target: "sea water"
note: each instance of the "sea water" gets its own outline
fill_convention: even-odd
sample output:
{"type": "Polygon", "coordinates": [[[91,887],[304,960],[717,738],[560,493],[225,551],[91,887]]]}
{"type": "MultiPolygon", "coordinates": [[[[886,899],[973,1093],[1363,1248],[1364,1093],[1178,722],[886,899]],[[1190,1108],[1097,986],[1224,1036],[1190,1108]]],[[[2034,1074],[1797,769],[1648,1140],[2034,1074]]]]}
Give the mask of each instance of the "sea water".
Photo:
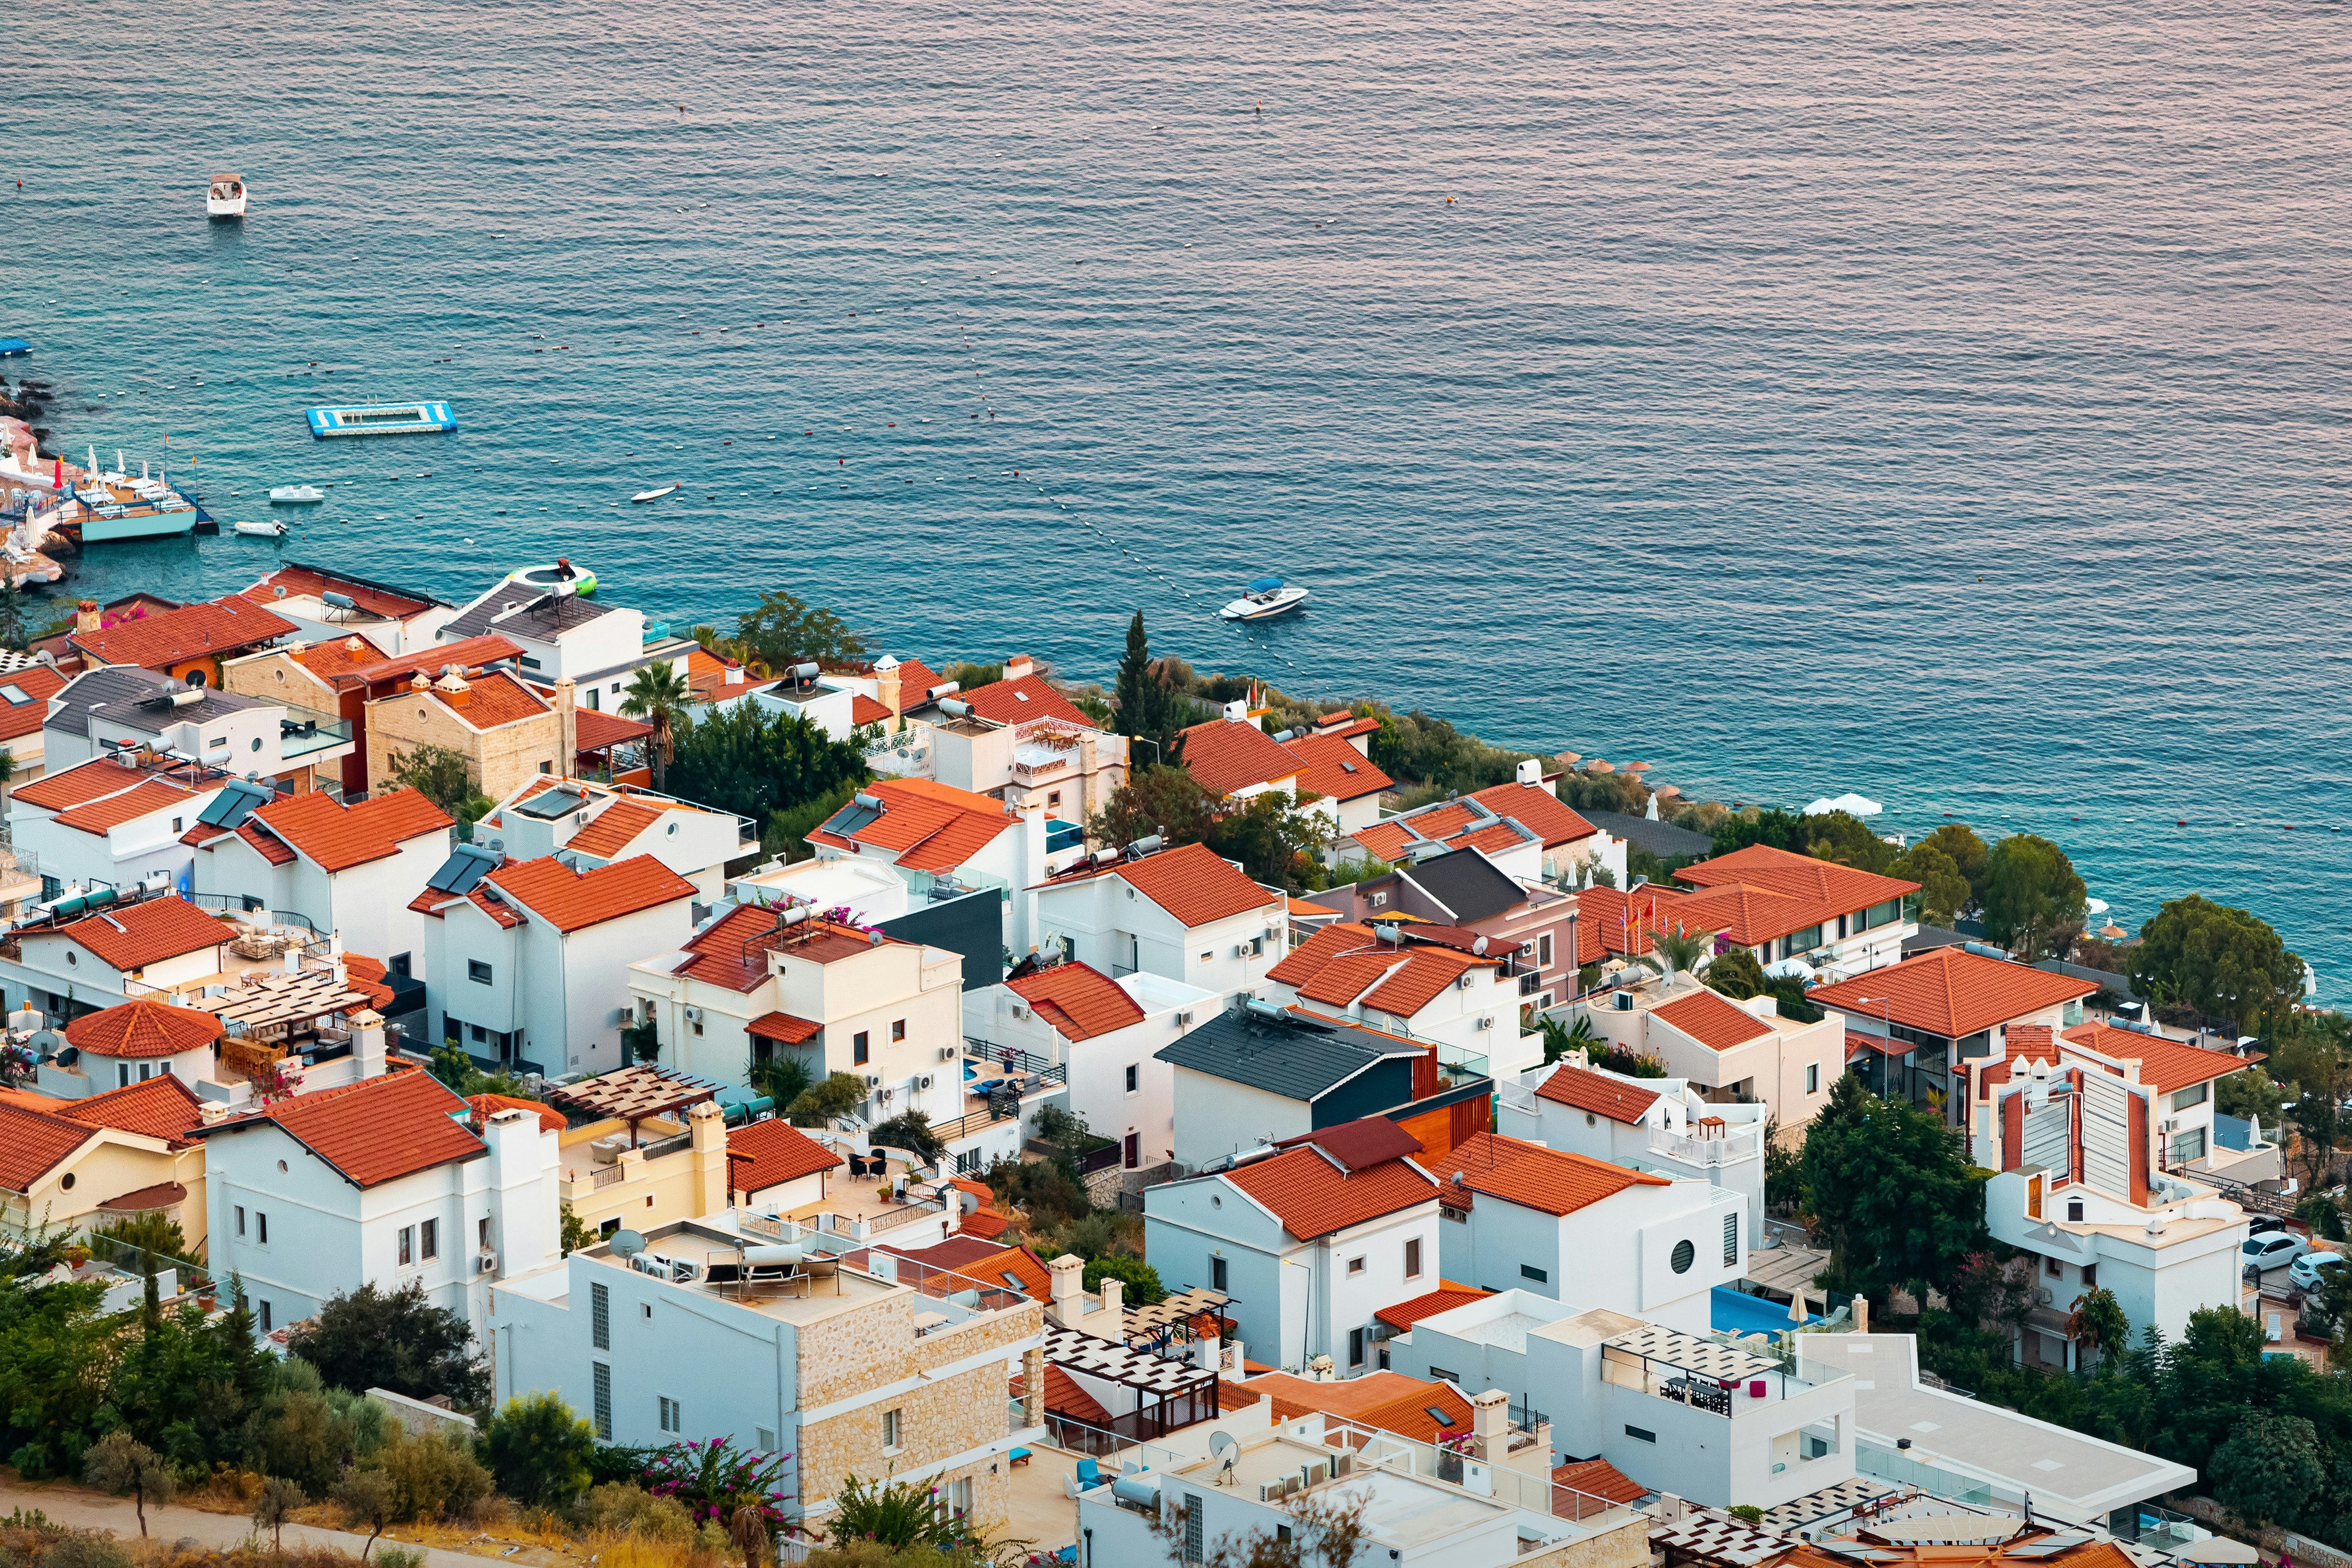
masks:
{"type": "Polygon", "coordinates": [[[1835,3],[1296,5],[446,5],[343,7],[152,0],[52,8],[11,34],[0,326],[39,345],[2,370],[54,380],[58,444],[163,462],[226,520],[263,515],[270,484],[334,485],[283,546],[231,537],[92,550],[67,591],[215,594],[251,582],[280,551],[457,597],[563,552],[657,620],[722,622],[771,586],[843,610],[882,647],[931,662],[1029,652],[1073,676],[1107,675],[1139,607],[1159,649],[1304,692],[1418,705],[1498,742],[1646,762],[1690,793],[1791,804],[1852,789],[1885,801],[1891,832],[1958,819],[2056,838],[2127,926],[2191,890],[2256,909],[2337,988],[2352,978],[2345,603],[2352,40],[2341,5],[1835,3]],[[312,444],[300,411],[315,402],[428,395],[456,405],[457,436],[312,444]],[[1292,623],[1232,629],[1212,613],[1242,580],[1272,571],[1314,590],[1292,623]],[[203,190],[215,170],[251,183],[250,216],[208,225],[203,190]],[[675,479],[687,488],[648,507],[625,497],[675,479]]]}

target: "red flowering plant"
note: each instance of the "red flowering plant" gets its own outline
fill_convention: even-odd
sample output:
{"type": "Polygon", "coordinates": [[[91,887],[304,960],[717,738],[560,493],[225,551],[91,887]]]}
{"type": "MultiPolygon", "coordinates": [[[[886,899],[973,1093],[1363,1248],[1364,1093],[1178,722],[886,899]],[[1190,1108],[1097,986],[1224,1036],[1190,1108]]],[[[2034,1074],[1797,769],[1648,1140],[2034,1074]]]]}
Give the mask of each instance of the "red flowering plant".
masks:
{"type": "Polygon", "coordinates": [[[651,1458],[641,1478],[645,1490],[654,1495],[672,1498],[684,1506],[698,1523],[709,1521],[731,1529],[740,1511],[751,1508],[773,1531],[784,1527],[783,1505],[791,1499],[782,1478],[793,1455],[759,1453],[736,1448],[728,1437],[688,1440],[661,1449],[651,1458]]]}

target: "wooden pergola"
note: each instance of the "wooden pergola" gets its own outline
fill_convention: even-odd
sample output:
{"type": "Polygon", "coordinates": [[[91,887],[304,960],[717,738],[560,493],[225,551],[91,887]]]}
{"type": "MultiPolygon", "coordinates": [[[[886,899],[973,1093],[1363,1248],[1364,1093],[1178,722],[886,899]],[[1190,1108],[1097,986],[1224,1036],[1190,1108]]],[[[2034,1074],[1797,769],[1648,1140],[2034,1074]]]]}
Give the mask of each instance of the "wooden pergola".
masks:
{"type": "Polygon", "coordinates": [[[642,1120],[674,1113],[692,1105],[715,1099],[721,1086],[716,1082],[646,1062],[625,1067],[579,1083],[546,1089],[545,1097],[550,1103],[581,1112],[597,1119],[617,1119],[628,1122],[632,1147],[638,1146],[638,1125],[642,1120]]]}

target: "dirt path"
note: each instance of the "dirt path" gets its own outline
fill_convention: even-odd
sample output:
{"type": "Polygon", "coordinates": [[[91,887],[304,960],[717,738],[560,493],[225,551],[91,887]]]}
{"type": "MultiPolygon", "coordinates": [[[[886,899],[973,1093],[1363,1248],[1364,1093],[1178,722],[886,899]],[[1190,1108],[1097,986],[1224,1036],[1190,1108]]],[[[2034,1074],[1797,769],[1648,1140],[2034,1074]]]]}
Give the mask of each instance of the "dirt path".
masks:
{"type": "MultiPolygon", "coordinates": [[[[39,1511],[54,1521],[76,1527],[105,1529],[133,1539],[141,1533],[138,1514],[130,1498],[117,1498],[60,1481],[25,1482],[0,1476],[0,1514],[17,1508],[39,1511]]],[[[246,1541],[253,1528],[247,1518],[176,1505],[146,1508],[148,1535],[167,1542],[191,1537],[207,1547],[231,1548],[246,1541]]],[[[534,1546],[470,1552],[442,1546],[424,1546],[428,1568],[481,1568],[486,1559],[540,1567],[566,1561],[562,1556],[534,1546]]],[[[285,1541],[332,1547],[356,1555],[368,1542],[364,1534],[290,1522],[284,1527],[285,1541]]],[[[394,1542],[412,1551],[420,1547],[414,1527],[394,1526],[379,1538],[378,1546],[394,1542]]]]}

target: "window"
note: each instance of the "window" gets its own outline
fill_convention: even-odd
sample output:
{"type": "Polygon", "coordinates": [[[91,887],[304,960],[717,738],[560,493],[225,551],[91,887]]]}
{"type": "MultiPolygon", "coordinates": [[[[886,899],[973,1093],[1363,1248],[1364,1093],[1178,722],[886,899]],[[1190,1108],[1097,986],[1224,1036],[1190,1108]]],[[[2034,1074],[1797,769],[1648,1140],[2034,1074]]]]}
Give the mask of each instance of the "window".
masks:
{"type": "Polygon", "coordinates": [[[2086,1291],[2096,1288],[2096,1264],[2085,1264],[2082,1270],[2082,1284],[2086,1291]]]}
{"type": "MultiPolygon", "coordinates": [[[[543,775],[551,773],[551,762],[543,759],[538,766],[538,771],[543,775]]],[[[525,660],[526,664],[532,661],[525,660]]]]}
{"type": "Polygon", "coordinates": [[[653,1321],[654,1313],[654,1306],[650,1301],[640,1301],[641,1316],[642,1321],[649,1323],[653,1321]]]}
{"type": "Polygon", "coordinates": [[[1439,1367],[1433,1364],[1428,1369],[1428,1375],[1431,1380],[1453,1383],[1459,1383],[1458,1374],[1451,1370],[1439,1367]]]}
{"type": "Polygon", "coordinates": [[[772,1452],[777,1447],[774,1430],[762,1427],[755,1427],[756,1446],[762,1451],[772,1452]]]}
{"type": "Polygon", "coordinates": [[[437,1258],[437,1219],[427,1218],[420,1223],[420,1260],[430,1260],[437,1258]]]}
{"type": "Polygon", "coordinates": [[[245,1208],[241,1206],[236,1206],[234,1210],[235,1233],[239,1237],[244,1237],[247,1233],[247,1219],[245,1208]]]}
{"type": "Polygon", "coordinates": [[[128,1087],[132,1081],[130,1063],[126,1062],[118,1062],[117,1067],[118,1087],[128,1087]]]}
{"type": "Polygon", "coordinates": [[[1139,1133],[1129,1132],[1122,1140],[1122,1167],[1130,1170],[1139,1168],[1139,1133]]]}
{"type": "Polygon", "coordinates": [[[858,1065],[867,1064],[870,1055],[869,1032],[862,1030],[855,1033],[853,1037],[853,1063],[858,1065]]]}
{"type": "Polygon", "coordinates": [[[698,1037],[704,1034],[704,1025],[700,1019],[688,1020],[692,1035],[698,1037]]]}
{"type": "Polygon", "coordinates": [[[172,820],[172,831],[175,834],[184,831],[184,818],[175,815],[172,820]]]}
{"type": "Polygon", "coordinates": [[[1366,1270],[1366,1260],[1362,1255],[1347,1260],[1346,1271],[1349,1277],[1360,1275],[1366,1270]]]}
{"type": "Polygon", "coordinates": [[[678,1401],[666,1396],[658,1396],[660,1430],[676,1434],[682,1431],[682,1424],[678,1401]]]}
{"type": "Polygon", "coordinates": [[[402,978],[412,978],[412,955],[406,951],[392,956],[387,964],[388,972],[393,976],[402,978]]]}
{"type": "Polygon", "coordinates": [[[400,1266],[409,1266],[414,1260],[415,1227],[402,1227],[397,1233],[397,1261],[400,1266]]]}
{"type": "Polygon", "coordinates": [[[1739,1215],[1735,1211],[1725,1216],[1723,1230],[1723,1263],[1726,1268],[1735,1267],[1739,1262],[1739,1246],[1738,1242],[1739,1215]]]}
{"type": "Polygon", "coordinates": [[[1205,964],[1213,961],[1213,953],[1210,951],[1204,951],[1199,955],[1200,962],[1205,964]]]}
{"type": "Polygon", "coordinates": [[[2205,1103],[2210,1095],[2210,1083],[2200,1083],[2177,1092],[2171,1096],[2170,1106],[2175,1111],[2181,1111],[2205,1103]]]}
{"type": "Polygon", "coordinates": [[[2081,1222],[2084,1218],[2084,1207],[2082,1199],[2077,1197],[2068,1199],[2066,1218],[2071,1222],[2081,1222]]]}
{"type": "Polygon", "coordinates": [[[612,1401],[610,1366],[600,1362],[593,1364],[593,1406],[595,1435],[601,1440],[610,1441],[612,1435],[612,1401]]]}
{"type": "Polygon", "coordinates": [[[1819,1092],[1820,1085],[1820,1063],[1811,1063],[1806,1066],[1805,1078],[1805,1092],[1808,1095],[1819,1092]]]}
{"type": "Polygon", "coordinates": [[[1046,803],[1049,810],[1058,809],[1061,804],[1061,796],[1059,791],[1049,791],[1046,803]]]}
{"type": "Polygon", "coordinates": [[[478,1220],[478,1248],[488,1249],[491,1242],[491,1221],[487,1216],[478,1220]]]}
{"type": "Polygon", "coordinates": [[[1349,1354],[1349,1365],[1353,1366],[1361,1365],[1365,1358],[1365,1331],[1360,1326],[1349,1329],[1348,1341],[1349,1354]]]}
{"type": "Polygon", "coordinates": [[[2200,1127],[2177,1134],[2172,1140],[2170,1147],[2170,1159],[2177,1164],[2182,1164],[2202,1158],[2206,1153],[2206,1129],[2200,1127]]]}
{"type": "Polygon", "coordinates": [[[1670,1267],[1675,1274],[1686,1273],[1695,1263],[1696,1250],[1694,1244],[1687,1239],[1676,1242],[1670,1256],[1670,1267]]]}
{"type": "Polygon", "coordinates": [[[2051,1278],[2063,1278],[2063,1263],[2055,1257],[2045,1260],[2046,1272],[2051,1278]]]}
{"type": "Polygon", "coordinates": [[[1204,1501],[1199,1495],[1187,1493],[1184,1513],[1184,1532],[1183,1557],[1186,1563],[1200,1563],[1204,1560],[1204,1501]]]}
{"type": "Polygon", "coordinates": [[[257,1240],[259,1245],[267,1246],[269,1240],[267,1216],[265,1212],[256,1210],[256,1219],[257,1234],[257,1240]]]}
{"type": "Polygon", "coordinates": [[[892,1408],[884,1412],[882,1419],[882,1445],[886,1452],[894,1452],[900,1447],[902,1411],[898,1408],[892,1408]]]}
{"type": "Polygon", "coordinates": [[[1543,1283],[1548,1282],[1548,1270],[1528,1264],[1520,1264],[1519,1272],[1522,1278],[1535,1282],[1543,1283]]]}
{"type": "Polygon", "coordinates": [[[1548,967],[1552,964],[1553,947],[1553,938],[1551,934],[1546,933],[1538,936],[1537,944],[1537,956],[1538,968],[1548,967]]]}
{"type": "Polygon", "coordinates": [[[1654,1444],[1657,1441],[1655,1432],[1626,1425],[1623,1429],[1626,1436],[1634,1439],[1654,1444]]]}
{"type": "Polygon", "coordinates": [[[1422,1272],[1422,1239],[1412,1238],[1404,1242],[1404,1277],[1408,1279],[1419,1278],[1422,1272]]]}
{"type": "MultiPolygon", "coordinates": [[[[488,985],[494,980],[491,964],[478,960],[468,960],[467,967],[468,979],[474,982],[488,985]]],[[[476,1039],[481,1038],[481,1027],[476,1026],[476,1039]]]]}
{"type": "Polygon", "coordinates": [[[470,1037],[473,1041],[478,1043],[485,1042],[488,1038],[488,1032],[484,1025],[475,1024],[470,1026],[470,1037]]]}
{"type": "Polygon", "coordinates": [[[258,1327],[265,1333],[270,1332],[273,1326],[273,1311],[271,1302],[265,1299],[258,1301],[258,1327]]]}
{"type": "Polygon", "coordinates": [[[610,1328],[610,1301],[608,1286],[601,1283],[591,1283],[591,1307],[592,1347],[600,1350],[611,1349],[610,1328]]]}
{"type": "Polygon", "coordinates": [[[892,1021],[890,1037],[893,1043],[905,1041],[907,1035],[907,1022],[904,1019],[892,1021]]]}
{"type": "Polygon", "coordinates": [[[1130,1063],[1124,1069],[1124,1089],[1127,1093],[1133,1093],[1139,1092],[1139,1066],[1130,1063]]]}
{"type": "Polygon", "coordinates": [[[1228,1260],[1221,1257],[1215,1257],[1211,1259],[1211,1288],[1221,1293],[1228,1291],[1228,1260]]]}

